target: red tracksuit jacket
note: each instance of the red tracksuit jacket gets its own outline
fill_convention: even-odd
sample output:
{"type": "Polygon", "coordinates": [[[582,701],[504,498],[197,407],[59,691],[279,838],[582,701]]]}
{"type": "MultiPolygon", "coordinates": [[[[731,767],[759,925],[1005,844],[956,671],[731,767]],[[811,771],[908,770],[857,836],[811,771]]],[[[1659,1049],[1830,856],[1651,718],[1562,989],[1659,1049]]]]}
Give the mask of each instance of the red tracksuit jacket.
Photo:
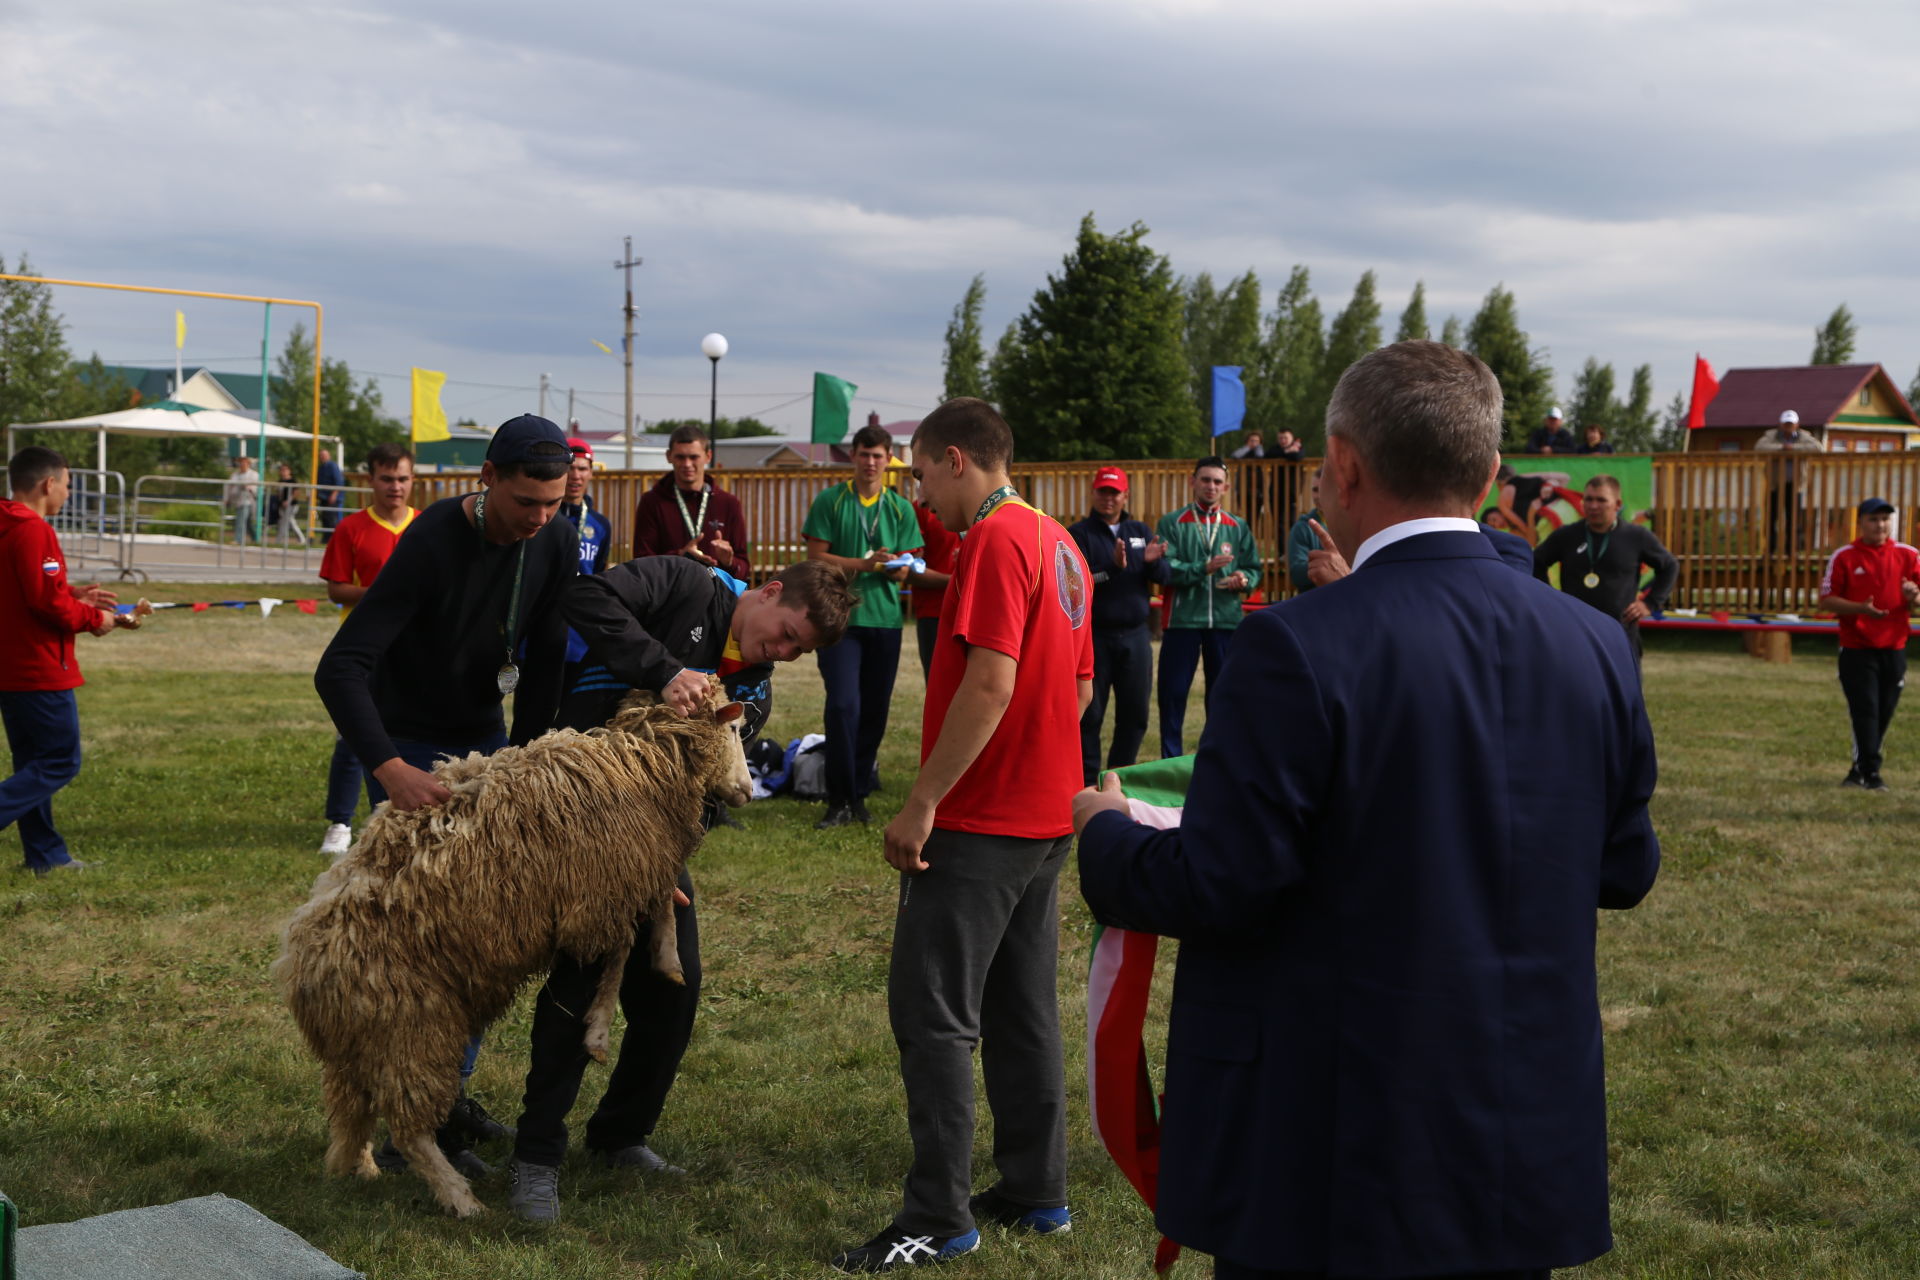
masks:
{"type": "Polygon", "coordinates": [[[108,620],[103,612],[76,599],[68,583],[64,558],[54,528],[37,513],[19,502],[0,500],[0,692],[71,690],[84,683],[74,652],[73,635],[102,627],[108,620]]]}

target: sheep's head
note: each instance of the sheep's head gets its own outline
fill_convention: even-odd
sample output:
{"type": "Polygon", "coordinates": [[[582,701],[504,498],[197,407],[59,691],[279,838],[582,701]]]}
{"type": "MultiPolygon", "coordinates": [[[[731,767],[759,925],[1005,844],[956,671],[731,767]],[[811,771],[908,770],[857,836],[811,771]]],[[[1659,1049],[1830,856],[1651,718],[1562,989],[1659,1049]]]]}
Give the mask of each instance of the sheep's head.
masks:
{"type": "Polygon", "coordinates": [[[751,799],[753,784],[744,752],[745,704],[729,700],[717,677],[709,677],[705,704],[687,718],[663,704],[650,692],[640,691],[627,697],[607,727],[650,738],[684,737],[689,748],[687,759],[705,796],[733,807],[743,806],[751,799]]]}

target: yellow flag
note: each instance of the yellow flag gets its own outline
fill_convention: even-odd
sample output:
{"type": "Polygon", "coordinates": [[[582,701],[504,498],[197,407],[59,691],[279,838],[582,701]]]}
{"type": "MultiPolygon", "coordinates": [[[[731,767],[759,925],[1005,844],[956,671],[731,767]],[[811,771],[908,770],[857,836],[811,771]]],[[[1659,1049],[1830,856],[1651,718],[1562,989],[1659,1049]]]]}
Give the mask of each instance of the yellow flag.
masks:
{"type": "Polygon", "coordinates": [[[446,416],[440,400],[440,392],[446,378],[444,373],[413,367],[411,371],[412,395],[412,416],[411,439],[414,443],[442,441],[450,438],[446,416]]]}
{"type": "Polygon", "coordinates": [[[605,353],[612,355],[614,351],[608,345],[597,340],[591,340],[593,344],[605,353]]]}
{"type": "Polygon", "coordinates": [[[176,349],[183,349],[187,331],[184,311],[176,310],[176,349]]]}

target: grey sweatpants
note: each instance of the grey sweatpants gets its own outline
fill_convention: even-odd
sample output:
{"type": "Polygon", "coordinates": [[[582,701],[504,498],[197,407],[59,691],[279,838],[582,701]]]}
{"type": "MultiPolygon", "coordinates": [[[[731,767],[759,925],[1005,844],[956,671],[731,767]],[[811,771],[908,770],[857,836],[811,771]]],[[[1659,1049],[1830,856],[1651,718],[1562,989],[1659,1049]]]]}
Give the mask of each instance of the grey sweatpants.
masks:
{"type": "Polygon", "coordinates": [[[1002,1195],[1016,1203],[1040,1208],[1066,1205],[1064,1070],[1057,1001],[1057,881],[1073,837],[1033,840],[934,830],[922,853],[930,868],[916,876],[902,876],[889,983],[889,1015],[900,1054],[914,1156],[896,1226],[909,1233],[951,1237],[973,1229],[969,1201],[974,1130],[973,1048],[978,1043],[995,1134],[993,1155],[1002,1195]]]}

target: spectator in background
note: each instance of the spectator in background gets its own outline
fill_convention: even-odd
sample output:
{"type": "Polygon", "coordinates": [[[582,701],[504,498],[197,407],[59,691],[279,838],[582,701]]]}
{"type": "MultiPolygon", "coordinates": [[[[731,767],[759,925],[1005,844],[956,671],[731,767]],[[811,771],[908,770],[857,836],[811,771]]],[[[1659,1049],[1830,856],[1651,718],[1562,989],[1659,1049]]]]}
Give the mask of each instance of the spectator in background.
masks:
{"type": "Polygon", "coordinates": [[[1308,573],[1311,553],[1321,548],[1321,542],[1313,527],[1321,518],[1319,499],[1320,482],[1323,468],[1315,468],[1311,482],[1312,508],[1295,522],[1290,530],[1287,545],[1287,559],[1289,580],[1296,592],[1304,592],[1315,585],[1308,573]]]}
{"type": "Polygon", "coordinates": [[[1152,585],[1169,582],[1165,542],[1124,508],[1130,482],[1121,467],[1099,468],[1093,480],[1092,513],[1068,529],[1087,564],[1093,586],[1091,613],[1094,670],[1090,701],[1082,715],[1080,726],[1084,783],[1094,785],[1100,768],[1100,737],[1110,690],[1114,699],[1114,736],[1105,767],[1120,768],[1134,764],[1148,725],[1153,659],[1149,623],[1152,585]]]}
{"type": "Polygon", "coordinates": [[[1596,423],[1588,423],[1583,430],[1584,439],[1577,452],[1582,455],[1611,454],[1615,451],[1613,446],[1606,438],[1605,427],[1596,423]]]}
{"type": "Polygon", "coordinates": [[[637,507],[634,543],[635,556],[683,554],[701,563],[720,568],[742,582],[751,582],[751,567],[748,555],[748,530],[738,497],[714,485],[707,474],[711,461],[711,443],[704,430],[691,424],[676,429],[669,437],[668,459],[673,471],[642,495],[637,507]]]}
{"type": "MultiPolygon", "coordinates": [[[[593,472],[593,451],[590,442],[571,435],[567,441],[571,456],[560,516],[573,525],[579,538],[579,572],[584,575],[598,574],[606,569],[610,555],[611,527],[606,517],[593,508],[588,492],[593,472]]],[[[587,652],[587,645],[576,630],[568,627],[563,688],[571,689],[581,671],[587,652]]]]}
{"type": "Polygon", "coordinates": [[[1663,607],[1677,577],[1678,563],[1650,529],[1621,519],[1621,493],[1617,477],[1597,474],[1589,479],[1582,493],[1583,522],[1555,529],[1534,550],[1534,573],[1542,582],[1547,581],[1549,568],[1560,566],[1560,590],[1622,622],[1638,669],[1641,658],[1640,621],[1663,607]],[[1654,579],[1641,600],[1639,587],[1642,565],[1654,569],[1654,579]]]}
{"type": "Polygon", "coordinates": [[[345,483],[345,478],[339,465],[334,459],[330,450],[322,448],[318,455],[319,463],[316,479],[317,487],[314,498],[321,520],[323,541],[329,538],[342,518],[341,491],[345,483]]]}
{"type": "Polygon", "coordinates": [[[1571,433],[1565,428],[1563,415],[1559,406],[1552,406],[1541,426],[1532,432],[1529,439],[1527,452],[1535,454],[1574,454],[1576,446],[1571,433]]]}
{"type": "MultiPolygon", "coordinates": [[[[326,547],[318,576],[327,583],[327,598],[350,612],[367,591],[416,514],[409,502],[413,483],[413,457],[407,446],[385,441],[371,448],[364,464],[373,493],[369,505],[341,519],[326,547]]],[[[352,842],[351,828],[364,778],[361,763],[338,731],[329,768],[325,815],[328,824],[319,853],[336,858],[347,853],[352,842]]]]}
{"type": "Polygon", "coordinates": [[[1259,557],[1248,524],[1226,512],[1221,504],[1229,485],[1224,461],[1216,456],[1198,459],[1190,480],[1191,503],[1161,518],[1157,532],[1165,543],[1170,585],[1174,593],[1171,612],[1161,643],[1158,702],[1163,759],[1183,755],[1182,733],[1186,702],[1197,666],[1203,666],[1209,699],[1230,638],[1242,620],[1242,597],[1260,581],[1259,557]]]}
{"type": "Polygon", "coordinates": [[[1911,612],[1920,597],[1920,552],[1894,538],[1896,510],[1886,499],[1870,498],[1858,505],[1857,538],[1833,553],[1822,576],[1818,606],[1839,616],[1838,672],[1852,727],[1852,764],[1842,784],[1873,791],[1888,790],[1881,774],[1883,742],[1903,690],[1911,612]]]}
{"type": "Polygon", "coordinates": [[[876,788],[876,756],[885,733],[899,654],[902,611],[898,588],[908,569],[883,567],[897,556],[922,549],[919,525],[910,502],[884,484],[894,441],[884,428],[869,424],[858,431],[851,440],[855,478],[824,489],[813,502],[802,529],[810,559],[826,561],[849,575],[857,600],[843,639],[818,651],[817,659],[825,688],[827,810],[817,826],[822,829],[871,820],[863,799],[876,788]]]}
{"type": "Polygon", "coordinates": [[[240,453],[233,461],[233,469],[224,486],[223,500],[225,507],[234,513],[236,541],[241,545],[259,540],[259,532],[256,517],[256,507],[261,477],[245,453],[240,453]]]}
{"type": "Polygon", "coordinates": [[[282,546],[286,547],[293,538],[303,547],[307,545],[307,536],[300,522],[301,507],[298,484],[292,467],[289,463],[283,462],[278,465],[277,481],[272,494],[273,513],[271,522],[278,532],[282,546]]]}
{"type": "Polygon", "coordinates": [[[916,639],[924,680],[930,677],[931,664],[946,587],[950,579],[960,543],[958,536],[949,531],[924,499],[913,506],[924,545],[921,555],[927,567],[924,572],[908,574],[912,612],[916,626],[916,639]]]}
{"type": "Polygon", "coordinates": [[[1278,432],[1274,446],[1266,451],[1264,457],[1290,462],[1298,462],[1303,459],[1305,452],[1304,446],[1290,430],[1283,429],[1278,432]]]}
{"type": "Polygon", "coordinates": [[[51,520],[67,501],[70,472],[65,457],[48,448],[28,445],[9,460],[10,500],[0,502],[0,715],[12,757],[13,773],[0,783],[0,829],[18,823],[25,868],[40,877],[54,871],[83,869],[89,864],[73,858],[53,822],[51,798],[80,772],[81,744],[75,690],[82,682],[72,638],[82,630],[99,637],[116,628],[138,627],[137,619],[114,611],[116,596],[96,584],[74,593],[67,580],[64,557],[51,520]]]}
{"type": "Polygon", "coordinates": [[[1264,458],[1265,452],[1262,432],[1256,430],[1249,432],[1240,446],[1232,451],[1229,456],[1236,460],[1264,458]]]}
{"type": "Polygon", "coordinates": [[[1763,433],[1755,445],[1756,452],[1780,452],[1788,455],[1773,477],[1774,484],[1769,496],[1769,527],[1774,551],[1790,553],[1801,549],[1796,546],[1799,499],[1797,484],[1798,464],[1792,454],[1825,452],[1822,442],[1810,433],[1801,431],[1797,412],[1790,409],[1781,412],[1777,427],[1763,433]]]}

